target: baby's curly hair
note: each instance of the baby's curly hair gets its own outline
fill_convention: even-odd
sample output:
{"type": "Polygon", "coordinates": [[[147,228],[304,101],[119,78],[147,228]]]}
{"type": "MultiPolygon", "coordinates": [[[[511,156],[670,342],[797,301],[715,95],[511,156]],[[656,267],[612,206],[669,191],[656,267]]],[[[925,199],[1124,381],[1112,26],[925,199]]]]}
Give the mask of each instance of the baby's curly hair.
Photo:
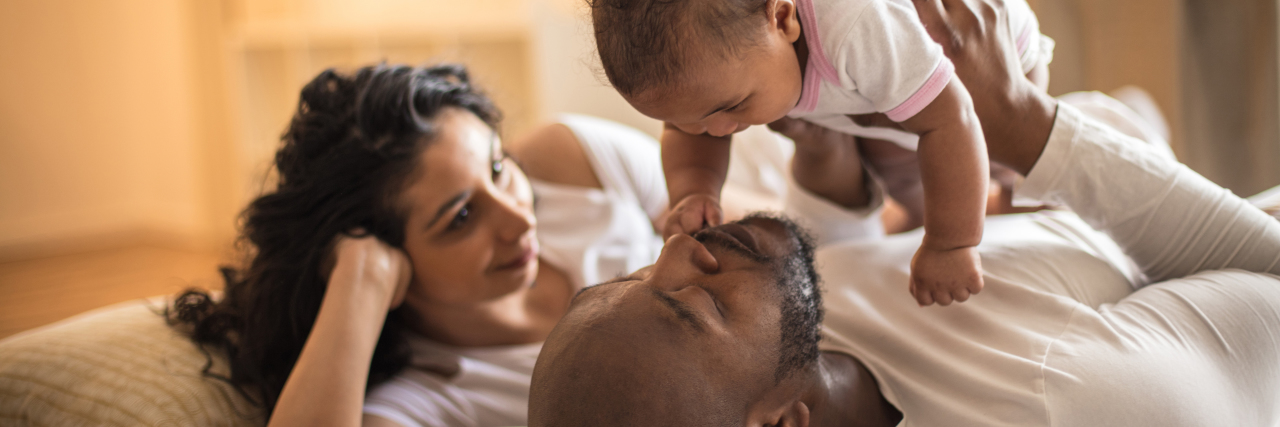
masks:
{"type": "Polygon", "coordinates": [[[723,59],[733,57],[748,48],[755,46],[761,36],[758,29],[770,0],[589,0],[597,48],[606,77],[615,89],[625,96],[633,96],[667,82],[674,82],[682,77],[688,66],[709,55],[723,59]]]}

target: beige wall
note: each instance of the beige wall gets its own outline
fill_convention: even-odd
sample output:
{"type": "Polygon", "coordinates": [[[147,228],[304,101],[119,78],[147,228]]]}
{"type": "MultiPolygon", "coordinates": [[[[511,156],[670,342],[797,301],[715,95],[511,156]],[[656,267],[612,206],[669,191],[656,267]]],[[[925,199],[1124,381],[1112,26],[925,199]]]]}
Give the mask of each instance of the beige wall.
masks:
{"type": "MultiPolygon", "coordinates": [[[[1029,0],[1041,21],[1042,31],[1058,42],[1051,70],[1050,93],[1057,95],[1080,90],[1110,91],[1125,85],[1136,85],[1150,92],[1172,124],[1181,123],[1182,97],[1180,84],[1181,2],[1176,0],[1029,0]]],[[[1179,152],[1184,132],[1177,126],[1173,126],[1171,144],[1179,152]]]]}
{"type": "Polygon", "coordinates": [[[535,68],[536,88],[539,92],[540,108],[546,120],[559,113],[589,114],[614,120],[657,136],[661,128],[660,123],[637,112],[609,84],[601,71],[584,0],[537,0],[532,3],[533,52],[535,68]]]}
{"type": "MultiPolygon", "coordinates": [[[[403,62],[458,60],[472,64],[474,73],[509,115],[506,137],[514,137],[560,112],[592,113],[656,133],[657,123],[635,112],[597,76],[589,25],[579,0],[44,0],[0,2],[0,253],[1,260],[101,246],[145,242],[224,249],[234,236],[235,214],[261,189],[266,168],[302,84],[320,69],[331,66],[349,67],[384,60],[403,62]]],[[[1277,139],[1274,29],[1244,33],[1272,37],[1272,42],[1251,44],[1256,61],[1239,63],[1242,70],[1262,70],[1237,80],[1208,58],[1231,42],[1201,42],[1188,54],[1182,2],[1173,0],[1030,0],[1041,17],[1044,32],[1058,39],[1051,91],[1111,90],[1132,83],[1150,91],[1173,123],[1173,146],[1191,166],[1240,192],[1280,183],[1277,139]],[[1215,105],[1230,105],[1230,100],[1206,97],[1217,92],[1199,83],[1230,79],[1229,92],[1246,97],[1250,122],[1230,138],[1247,141],[1243,148],[1217,148],[1203,141],[1240,115],[1220,114],[1215,105]],[[1190,134],[1200,145],[1186,145],[1190,134]]],[[[1265,11],[1270,19],[1250,19],[1252,27],[1274,25],[1274,7],[1258,9],[1230,9],[1255,18],[1265,11]]],[[[1212,36],[1234,27],[1231,15],[1197,27],[1212,36]]],[[[1250,5],[1271,0],[1230,0],[1250,5]]]]}
{"type": "Polygon", "coordinates": [[[0,3],[0,95],[0,215],[0,251],[39,251],[41,244],[123,235],[165,235],[188,241],[204,239],[209,233],[198,188],[201,182],[193,114],[191,72],[184,2],[165,0],[108,0],[86,1],[51,0],[0,3]]]}
{"type": "Polygon", "coordinates": [[[222,250],[231,246],[237,212],[263,188],[271,158],[296,102],[298,90],[319,70],[330,67],[349,68],[380,61],[412,63],[455,61],[470,65],[473,76],[506,112],[505,135],[511,139],[560,112],[593,113],[655,131],[657,125],[632,111],[613,91],[592,78],[584,62],[592,57],[579,0],[56,0],[0,3],[0,157],[0,261],[142,243],[222,250]]]}
{"type": "Polygon", "coordinates": [[[1171,144],[1181,161],[1218,184],[1246,196],[1280,184],[1280,124],[1280,76],[1277,72],[1276,0],[1030,0],[1042,22],[1042,31],[1058,40],[1049,92],[1057,94],[1081,90],[1110,91],[1129,84],[1146,89],[1161,107],[1171,128],[1171,144]]]}

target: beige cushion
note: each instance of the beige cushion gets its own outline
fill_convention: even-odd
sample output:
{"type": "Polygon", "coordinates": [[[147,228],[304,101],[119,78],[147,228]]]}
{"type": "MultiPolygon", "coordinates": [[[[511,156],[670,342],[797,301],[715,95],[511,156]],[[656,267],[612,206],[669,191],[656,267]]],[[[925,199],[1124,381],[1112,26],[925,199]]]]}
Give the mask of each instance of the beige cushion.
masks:
{"type": "MultiPolygon", "coordinates": [[[[159,313],[160,299],[124,303],[95,310],[58,323],[16,335],[0,342],[0,425],[66,426],[77,425],[223,426],[264,424],[262,411],[255,408],[225,383],[201,375],[206,358],[191,341],[167,326],[159,313]]],[[[225,360],[217,359],[214,372],[225,372],[225,360]]]]}

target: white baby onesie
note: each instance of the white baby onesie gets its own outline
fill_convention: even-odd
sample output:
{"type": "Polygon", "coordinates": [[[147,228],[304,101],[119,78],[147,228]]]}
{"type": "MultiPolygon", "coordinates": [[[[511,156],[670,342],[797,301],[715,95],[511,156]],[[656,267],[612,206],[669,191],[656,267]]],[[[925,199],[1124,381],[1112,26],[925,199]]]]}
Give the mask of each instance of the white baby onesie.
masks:
{"type": "MultiPolygon", "coordinates": [[[[857,125],[847,116],[853,114],[886,113],[890,119],[900,122],[914,116],[937,97],[953,77],[954,69],[939,45],[932,41],[918,17],[911,0],[797,0],[797,9],[809,54],[803,79],[803,92],[798,104],[788,115],[839,131],[864,137],[888,140],[914,151],[919,138],[911,133],[883,128],[865,128],[857,125]]],[[[1053,41],[1040,34],[1038,21],[1025,0],[1010,0],[1006,2],[1012,34],[1015,38],[1024,73],[1029,72],[1039,64],[1051,61],[1053,41]]]]}

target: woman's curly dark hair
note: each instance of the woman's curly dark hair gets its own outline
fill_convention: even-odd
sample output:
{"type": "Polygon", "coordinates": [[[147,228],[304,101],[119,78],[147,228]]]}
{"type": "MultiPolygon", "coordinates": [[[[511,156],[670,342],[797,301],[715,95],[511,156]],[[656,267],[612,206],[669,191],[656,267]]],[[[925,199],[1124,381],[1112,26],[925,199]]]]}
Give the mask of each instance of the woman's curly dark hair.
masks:
{"type": "MultiPolygon", "coordinates": [[[[216,302],[205,291],[191,289],[178,296],[166,316],[170,324],[183,328],[203,348],[224,352],[230,364],[230,377],[220,377],[270,414],[314,324],[327,286],[327,265],[335,238],[360,227],[393,247],[403,247],[405,216],[396,199],[417,167],[417,159],[438,131],[432,119],[448,108],[459,108],[473,113],[496,130],[501,115],[489,99],[473,86],[463,65],[420,67],[380,65],[363,68],[348,76],[330,69],[321,73],[303,88],[298,106],[274,160],[279,177],[277,188],[255,199],[242,214],[241,244],[249,250],[246,269],[221,268],[225,281],[225,297],[216,302]]],[[[395,311],[388,316],[375,349],[368,381],[371,386],[388,379],[408,365],[410,356],[403,323],[395,311]]],[[[204,374],[210,375],[211,358],[204,374]]]]}

